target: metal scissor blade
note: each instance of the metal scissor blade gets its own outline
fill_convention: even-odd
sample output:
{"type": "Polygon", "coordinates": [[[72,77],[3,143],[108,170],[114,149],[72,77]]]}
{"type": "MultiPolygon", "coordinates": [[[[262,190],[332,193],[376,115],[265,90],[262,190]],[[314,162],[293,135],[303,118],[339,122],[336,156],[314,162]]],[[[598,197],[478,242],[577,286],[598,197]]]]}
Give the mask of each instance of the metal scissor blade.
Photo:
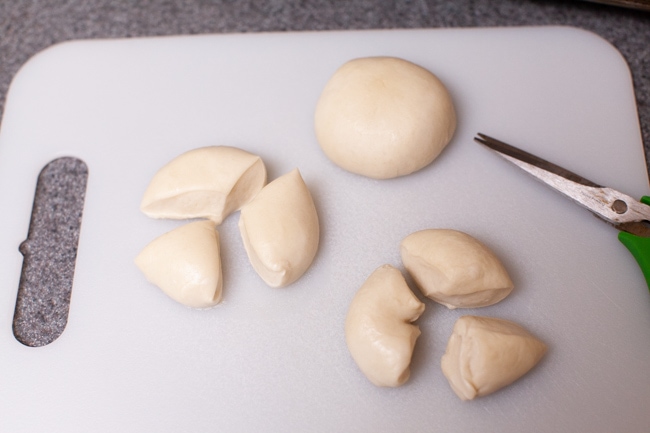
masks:
{"type": "Polygon", "coordinates": [[[511,157],[510,159],[506,158],[512,162],[519,161],[526,163],[544,171],[554,174],[563,178],[585,186],[601,188],[601,186],[589,180],[566,169],[518,148],[483,134],[479,133],[475,140],[502,155],[511,157]]]}
{"type": "Polygon", "coordinates": [[[610,188],[603,187],[581,176],[515,147],[480,133],[474,140],[493,150],[505,159],[516,165],[535,177],[588,209],[599,217],[625,231],[625,224],[650,220],[650,207],[639,202],[633,198],[610,188]]]}

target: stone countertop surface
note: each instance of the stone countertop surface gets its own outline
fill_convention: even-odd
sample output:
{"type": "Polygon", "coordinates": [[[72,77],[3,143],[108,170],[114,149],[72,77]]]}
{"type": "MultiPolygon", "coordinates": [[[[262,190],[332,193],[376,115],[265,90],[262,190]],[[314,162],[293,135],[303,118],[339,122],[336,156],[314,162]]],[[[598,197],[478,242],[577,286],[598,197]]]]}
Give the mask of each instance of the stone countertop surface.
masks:
{"type": "MultiPolygon", "coordinates": [[[[627,60],[632,74],[646,158],[650,161],[650,11],[642,11],[577,0],[415,0],[393,1],[365,0],[354,1],[328,0],[212,0],[143,1],[79,0],[46,1],[42,0],[0,1],[0,116],[3,112],[6,96],[11,80],[22,65],[34,54],[58,42],[77,39],[116,38],[171,35],[252,32],[273,32],[327,30],[414,28],[517,26],[540,25],[568,25],[592,31],[612,43],[627,60]]],[[[52,328],[41,324],[43,314],[36,314],[21,321],[24,344],[36,346],[46,344],[52,338],[38,334],[52,328]]],[[[64,328],[68,309],[63,313],[52,313],[64,328]]],[[[30,227],[30,231],[54,229],[46,225],[42,227],[30,227]]],[[[69,259],[74,269],[75,252],[69,259]]],[[[70,234],[76,242],[77,231],[70,234]]],[[[70,297],[68,293],[54,296],[70,297]]]]}

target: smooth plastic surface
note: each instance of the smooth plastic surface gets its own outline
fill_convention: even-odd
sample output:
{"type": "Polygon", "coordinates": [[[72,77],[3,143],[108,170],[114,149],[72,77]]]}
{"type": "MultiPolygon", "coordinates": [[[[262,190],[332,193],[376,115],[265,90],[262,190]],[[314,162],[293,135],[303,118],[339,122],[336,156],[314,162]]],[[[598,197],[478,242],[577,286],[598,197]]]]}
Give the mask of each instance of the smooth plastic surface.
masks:
{"type": "Polygon", "coordinates": [[[650,295],[637,264],[607,226],[583,209],[516,171],[510,164],[472,141],[477,131],[527,145],[529,151],[633,196],[648,194],[648,184],[630,73],[621,55],[601,38],[575,28],[464,29],[224,35],[74,42],[50,48],[28,62],[11,83],[0,138],[0,430],[15,432],[214,432],[380,432],[413,431],[511,432],[644,431],[650,423],[650,374],[650,295]],[[281,289],[268,288],[249,265],[233,214],[220,227],[224,277],[223,302],[211,310],[197,311],[183,307],[146,282],[132,260],[148,242],[182,222],[151,220],[139,212],[140,199],[154,172],[185,150],[211,144],[235,145],[263,157],[272,180],[298,166],[314,198],[321,222],[321,244],[312,267],[296,283],[281,289]],[[357,368],[345,346],[344,321],[352,296],[374,269],[385,263],[400,267],[399,242],[411,232],[431,227],[454,228],[478,238],[499,256],[516,284],[513,293],[497,305],[475,310],[449,310],[430,301],[418,323],[422,332],[415,348],[409,382],[398,389],[377,389],[357,368]],[[332,73],[348,59],[371,55],[395,55],[429,68],[447,85],[457,108],[459,126],[454,139],[431,166],[404,178],[381,182],[348,173],[331,163],[320,150],[313,133],[313,114],[320,92],[332,73]],[[62,154],[81,158],[89,167],[89,176],[68,325],[59,339],[42,348],[26,348],[12,336],[11,325],[22,260],[18,247],[27,236],[33,191],[40,168],[62,154]],[[454,323],[463,314],[494,316],[517,322],[550,346],[548,353],[536,368],[516,383],[488,397],[461,403],[440,372],[440,361],[454,323]]]}

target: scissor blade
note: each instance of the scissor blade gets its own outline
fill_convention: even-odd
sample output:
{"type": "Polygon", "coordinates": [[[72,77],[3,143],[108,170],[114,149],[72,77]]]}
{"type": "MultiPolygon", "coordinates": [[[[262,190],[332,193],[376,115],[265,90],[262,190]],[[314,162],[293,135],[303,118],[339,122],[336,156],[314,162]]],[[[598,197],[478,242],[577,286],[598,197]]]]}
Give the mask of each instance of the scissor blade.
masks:
{"type": "Polygon", "coordinates": [[[650,207],[642,204],[633,198],[610,188],[603,187],[585,178],[527,152],[483,134],[479,134],[474,140],[493,150],[505,159],[514,164],[535,177],[588,209],[597,216],[613,224],[621,230],[626,230],[626,224],[650,220],[650,207]]]}
{"type": "Polygon", "coordinates": [[[480,133],[475,140],[497,152],[503,156],[509,156],[511,162],[520,161],[528,164],[547,172],[555,174],[565,179],[578,183],[582,185],[600,188],[601,186],[589,180],[566,169],[534,155],[508,144],[480,133]]]}

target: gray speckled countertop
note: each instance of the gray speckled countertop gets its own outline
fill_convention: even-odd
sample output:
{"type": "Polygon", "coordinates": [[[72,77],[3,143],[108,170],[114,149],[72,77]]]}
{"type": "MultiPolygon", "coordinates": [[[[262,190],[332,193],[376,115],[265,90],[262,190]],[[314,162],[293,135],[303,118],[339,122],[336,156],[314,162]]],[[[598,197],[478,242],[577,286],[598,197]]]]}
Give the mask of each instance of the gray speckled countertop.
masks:
{"type": "MultiPolygon", "coordinates": [[[[53,44],[70,39],[114,38],[167,35],[245,32],[362,29],[415,28],[544,25],[569,25],[593,31],[612,43],[626,58],[632,73],[646,155],[650,155],[650,12],[627,9],[580,1],[542,0],[432,0],[384,2],[375,0],[348,1],[316,0],[220,1],[190,0],[147,2],[96,0],[73,0],[54,2],[26,0],[18,2],[0,2],[0,115],[3,111],[5,99],[11,80],[18,70],[32,55],[53,44]]],[[[43,316],[39,314],[22,319],[24,343],[30,345],[43,345],[49,338],[37,334],[57,331],[42,325],[43,316]]],[[[56,263],[74,260],[75,252],[61,251],[56,263]]],[[[39,248],[29,243],[29,250],[39,248]]],[[[69,233],[73,239],[79,233],[69,233]]],[[[42,230],[51,230],[46,225],[42,230]]]]}

